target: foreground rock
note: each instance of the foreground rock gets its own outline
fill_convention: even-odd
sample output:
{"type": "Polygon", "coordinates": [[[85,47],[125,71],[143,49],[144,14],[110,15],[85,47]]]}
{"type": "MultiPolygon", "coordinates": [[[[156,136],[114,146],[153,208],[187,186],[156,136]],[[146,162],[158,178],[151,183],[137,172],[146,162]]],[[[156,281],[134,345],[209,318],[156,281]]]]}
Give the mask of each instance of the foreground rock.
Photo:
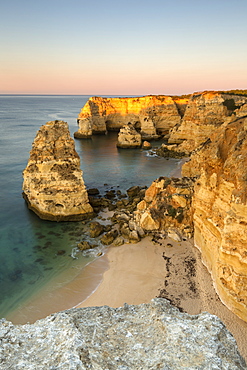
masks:
{"type": "Polygon", "coordinates": [[[195,183],[193,201],[193,216],[195,243],[202,253],[202,258],[212,276],[216,290],[224,304],[242,319],[247,321],[247,202],[247,128],[247,118],[241,118],[221,126],[206,144],[196,153],[192,156],[191,161],[183,165],[183,175],[199,177],[195,183]]]}
{"type": "Polygon", "coordinates": [[[40,218],[55,221],[70,221],[81,220],[89,217],[93,215],[93,210],[88,200],[88,196],[82,176],[82,172],[80,168],[80,160],[78,155],[75,150],[73,139],[70,136],[68,124],[62,121],[51,121],[42,126],[38,132],[32,146],[28,163],[26,168],[23,172],[23,195],[30,209],[36,213],[40,218]]]}
{"type": "Polygon", "coordinates": [[[246,368],[245,364],[238,352],[235,340],[218,318],[207,313],[191,316],[180,312],[163,299],[155,299],[151,303],[134,306],[126,305],[116,309],[105,306],[69,310],[52,315],[33,324],[15,326],[6,321],[1,320],[0,337],[1,341],[0,354],[1,369],[26,369],[30,370],[49,369],[79,370],[84,369],[165,369],[173,370],[184,369],[192,370],[203,369],[241,370],[246,368]]]}
{"type": "Polygon", "coordinates": [[[148,138],[155,139],[160,135],[164,135],[168,134],[170,129],[179,124],[184,110],[184,106],[188,103],[188,98],[175,98],[168,96],[159,95],[157,96],[149,96],[130,98],[113,98],[91,97],[82,109],[78,117],[79,130],[74,135],[78,138],[86,138],[94,134],[104,133],[111,130],[117,131],[130,122],[140,129],[142,137],[146,139],[148,138]]]}

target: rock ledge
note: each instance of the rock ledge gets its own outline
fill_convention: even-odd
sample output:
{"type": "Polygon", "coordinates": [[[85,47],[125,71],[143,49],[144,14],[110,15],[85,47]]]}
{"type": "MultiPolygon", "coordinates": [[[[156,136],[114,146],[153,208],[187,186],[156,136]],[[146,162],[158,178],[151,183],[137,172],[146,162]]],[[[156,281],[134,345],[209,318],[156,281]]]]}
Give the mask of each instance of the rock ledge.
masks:
{"type": "Polygon", "coordinates": [[[1,319],[0,336],[1,341],[0,354],[1,370],[14,369],[38,370],[43,369],[68,369],[72,370],[91,369],[145,369],[160,369],[167,370],[188,369],[192,370],[201,369],[227,370],[247,369],[244,361],[238,352],[235,340],[218,318],[208,313],[192,316],[180,312],[164,299],[153,299],[150,304],[143,304],[135,306],[126,304],[121,308],[99,307],[93,307],[69,310],[52,315],[33,324],[15,326],[9,322],[1,319]]]}

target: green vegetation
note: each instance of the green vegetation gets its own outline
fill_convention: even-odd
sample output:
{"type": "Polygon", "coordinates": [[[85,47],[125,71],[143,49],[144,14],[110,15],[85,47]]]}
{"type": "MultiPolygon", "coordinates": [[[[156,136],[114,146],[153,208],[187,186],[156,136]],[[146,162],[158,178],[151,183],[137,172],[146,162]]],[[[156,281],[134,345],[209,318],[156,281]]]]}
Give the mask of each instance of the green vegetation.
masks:
{"type": "Polygon", "coordinates": [[[240,95],[247,96],[247,89],[243,90],[237,89],[235,90],[223,91],[219,91],[219,93],[233,95],[240,95]]]}

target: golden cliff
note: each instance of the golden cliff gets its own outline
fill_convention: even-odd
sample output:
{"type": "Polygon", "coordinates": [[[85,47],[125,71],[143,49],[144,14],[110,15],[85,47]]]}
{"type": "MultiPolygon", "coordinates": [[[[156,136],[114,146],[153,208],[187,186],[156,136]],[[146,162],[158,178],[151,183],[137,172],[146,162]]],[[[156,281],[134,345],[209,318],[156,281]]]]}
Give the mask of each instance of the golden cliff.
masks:
{"type": "Polygon", "coordinates": [[[247,117],[236,119],[226,124],[216,130],[209,141],[196,153],[192,156],[191,161],[183,165],[183,174],[187,176],[198,176],[194,189],[194,194],[192,203],[193,211],[194,232],[195,244],[200,249],[203,261],[211,273],[216,290],[227,307],[244,320],[247,321],[247,154],[247,117]]]}
{"type": "Polygon", "coordinates": [[[82,176],[82,172],[80,169],[80,160],[78,155],[75,150],[74,142],[70,135],[67,123],[62,121],[51,121],[42,126],[38,132],[34,141],[27,166],[23,173],[24,180],[23,185],[23,195],[30,209],[34,211],[40,218],[48,220],[63,221],[80,220],[88,217],[93,214],[93,210],[88,201],[88,197],[82,176]]]}
{"type": "Polygon", "coordinates": [[[143,138],[154,139],[162,135],[168,134],[169,130],[180,123],[184,108],[189,99],[175,98],[161,95],[159,96],[150,96],[127,98],[113,98],[91,97],[82,109],[78,117],[79,130],[74,134],[76,138],[85,138],[89,137],[93,134],[104,133],[108,130],[118,130],[130,122],[140,131],[143,138]]]}
{"type": "Polygon", "coordinates": [[[189,154],[214,134],[218,127],[224,123],[229,118],[230,120],[232,116],[243,116],[246,111],[247,96],[233,94],[229,94],[221,92],[209,92],[205,92],[192,94],[186,108],[181,124],[176,126],[171,130],[168,142],[171,144],[179,144],[177,147],[177,151],[184,152],[189,154]]]}
{"type": "MultiPolygon", "coordinates": [[[[168,232],[172,229],[176,229],[183,236],[188,237],[194,233],[195,246],[201,251],[202,259],[211,274],[215,288],[222,302],[232,311],[243,320],[247,321],[247,109],[246,96],[241,96],[217,93],[204,93],[199,96],[193,96],[186,109],[179,133],[181,142],[178,146],[193,152],[190,161],[183,165],[182,173],[184,177],[180,179],[171,179],[161,178],[154,181],[147,191],[143,201],[138,204],[135,214],[136,222],[147,231],[158,231],[168,232]]],[[[171,145],[172,149],[176,149],[176,145],[171,145]]],[[[172,133],[179,129],[177,126],[172,133]]]]}

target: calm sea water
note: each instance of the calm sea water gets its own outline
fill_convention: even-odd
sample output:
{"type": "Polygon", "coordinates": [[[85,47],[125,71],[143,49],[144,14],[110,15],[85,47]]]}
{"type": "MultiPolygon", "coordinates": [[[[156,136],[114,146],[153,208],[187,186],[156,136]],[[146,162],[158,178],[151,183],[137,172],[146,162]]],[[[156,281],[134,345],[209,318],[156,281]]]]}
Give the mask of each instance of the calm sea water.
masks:
{"type": "MultiPolygon", "coordinates": [[[[81,268],[90,262],[94,258],[81,256],[76,260],[71,257],[71,251],[80,240],[83,232],[82,222],[68,222],[58,223],[41,220],[27,208],[22,196],[22,171],[26,166],[33,140],[39,128],[48,121],[57,119],[67,121],[70,128],[71,136],[77,129],[76,119],[81,107],[87,102],[88,96],[0,96],[0,184],[1,188],[0,197],[0,262],[0,317],[5,317],[46,284],[51,284],[58,275],[66,274],[66,279],[73,279],[81,268]],[[65,251],[64,255],[59,255],[61,250],[65,251]]],[[[145,151],[117,149],[116,145],[117,133],[109,133],[108,135],[96,136],[91,140],[76,140],[76,149],[81,159],[81,166],[85,183],[87,188],[96,187],[103,193],[109,188],[118,186],[123,191],[134,185],[150,185],[153,180],[162,175],[168,175],[178,165],[178,161],[150,156],[145,151]]]]}

